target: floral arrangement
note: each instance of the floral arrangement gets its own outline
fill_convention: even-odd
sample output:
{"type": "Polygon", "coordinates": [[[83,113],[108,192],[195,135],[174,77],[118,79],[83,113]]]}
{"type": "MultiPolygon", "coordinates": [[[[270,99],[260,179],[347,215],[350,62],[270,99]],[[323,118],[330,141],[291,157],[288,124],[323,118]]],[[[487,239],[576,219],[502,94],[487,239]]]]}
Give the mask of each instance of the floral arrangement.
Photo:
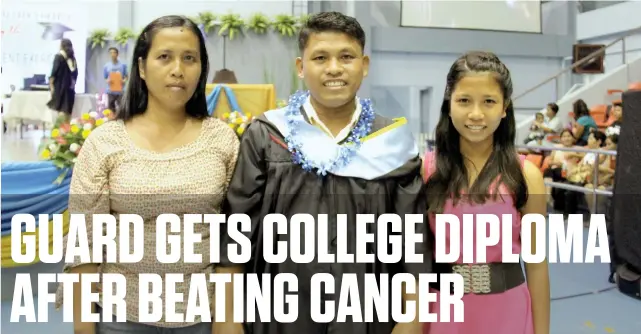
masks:
{"type": "Polygon", "coordinates": [[[249,116],[244,115],[237,111],[232,111],[231,113],[227,113],[227,112],[222,115],[221,120],[225,121],[236,133],[240,137],[244,132],[246,128],[253,118],[250,114],[249,116]]]}
{"type": "Polygon", "coordinates": [[[58,184],[62,182],[69,171],[74,165],[80,152],[85,140],[91,133],[95,129],[113,117],[113,112],[109,109],[104,109],[101,116],[97,112],[83,113],[80,118],[68,120],[67,116],[61,113],[58,117],[51,132],[50,137],[44,141],[39,151],[40,159],[52,161],[55,166],[64,170],[54,182],[58,184]]]}

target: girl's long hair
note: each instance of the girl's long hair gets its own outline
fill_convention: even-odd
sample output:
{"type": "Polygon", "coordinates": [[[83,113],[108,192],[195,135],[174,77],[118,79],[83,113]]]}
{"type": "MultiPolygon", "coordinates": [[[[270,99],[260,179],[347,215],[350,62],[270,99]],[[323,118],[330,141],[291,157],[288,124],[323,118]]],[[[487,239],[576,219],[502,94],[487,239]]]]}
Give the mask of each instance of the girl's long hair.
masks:
{"type": "Polygon", "coordinates": [[[513,197],[516,208],[520,210],[525,204],[527,200],[527,187],[520,160],[514,145],[516,134],[515,116],[511,98],[513,88],[510,73],[506,66],[502,63],[496,55],[488,52],[470,52],[456,60],[448,73],[444,99],[441,108],[440,118],[435,131],[435,169],[428,179],[427,184],[429,211],[433,213],[442,213],[447,200],[452,199],[455,204],[460,201],[463,191],[468,201],[482,205],[489,198],[495,198],[499,195],[499,186],[505,186],[513,197]],[[466,74],[474,72],[488,72],[493,73],[502,90],[506,109],[506,114],[493,134],[493,150],[486,164],[482,169],[473,185],[468,185],[468,172],[464,163],[464,158],[460,151],[460,135],[454,126],[450,117],[450,108],[451,96],[458,81],[466,74]]]}

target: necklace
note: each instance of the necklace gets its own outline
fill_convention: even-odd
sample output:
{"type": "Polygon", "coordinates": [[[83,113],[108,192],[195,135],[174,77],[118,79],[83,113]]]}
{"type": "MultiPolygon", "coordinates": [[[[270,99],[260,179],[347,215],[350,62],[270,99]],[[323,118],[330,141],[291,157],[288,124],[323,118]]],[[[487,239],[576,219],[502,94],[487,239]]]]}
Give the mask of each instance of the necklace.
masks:
{"type": "Polygon", "coordinates": [[[300,108],[306,101],[309,96],[309,91],[299,91],[290,96],[286,110],[286,116],[289,133],[285,138],[289,150],[292,155],[292,161],[297,164],[301,165],[304,170],[310,172],[316,169],[316,174],[324,176],[330,171],[341,168],[349,164],[360,148],[362,139],[370,133],[375,114],[372,104],[371,99],[360,99],[360,103],[362,110],[361,114],[354,128],[351,132],[344,145],[340,145],[338,153],[336,157],[329,161],[313,161],[303,152],[301,143],[298,137],[298,132],[301,121],[300,108]]]}

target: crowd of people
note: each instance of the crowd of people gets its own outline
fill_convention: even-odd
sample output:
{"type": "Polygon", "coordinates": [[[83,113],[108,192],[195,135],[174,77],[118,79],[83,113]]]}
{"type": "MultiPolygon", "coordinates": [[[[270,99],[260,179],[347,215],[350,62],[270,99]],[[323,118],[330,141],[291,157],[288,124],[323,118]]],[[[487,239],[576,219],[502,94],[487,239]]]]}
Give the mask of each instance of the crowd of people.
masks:
{"type": "MultiPolygon", "coordinates": [[[[564,128],[556,116],[559,107],[554,103],[548,104],[546,116],[539,112],[534,120],[525,143],[530,146],[549,146],[563,148],[563,150],[532,150],[545,156],[541,167],[546,181],[564,183],[589,189],[612,190],[614,178],[616,155],[599,154],[597,160],[597,154],[592,152],[582,152],[572,151],[572,147],[593,150],[616,151],[622,120],[623,109],[621,101],[615,101],[604,116],[604,120],[596,121],[589,108],[582,99],[578,99],[573,104],[570,123],[564,128]]],[[[606,207],[609,202],[607,196],[599,194],[597,204],[593,200],[593,192],[581,192],[547,186],[549,206],[552,210],[566,214],[585,213],[604,213],[606,207]]]]}

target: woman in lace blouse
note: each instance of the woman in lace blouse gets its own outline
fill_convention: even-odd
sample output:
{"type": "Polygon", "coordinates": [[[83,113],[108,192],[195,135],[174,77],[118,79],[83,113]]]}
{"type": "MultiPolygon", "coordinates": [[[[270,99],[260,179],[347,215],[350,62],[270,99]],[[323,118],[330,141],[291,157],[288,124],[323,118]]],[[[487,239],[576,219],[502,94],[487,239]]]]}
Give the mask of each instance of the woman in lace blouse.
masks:
{"type": "MultiPolygon", "coordinates": [[[[205,89],[208,72],[208,59],[204,39],[196,25],[188,19],[180,16],[166,16],[153,21],[143,30],[135,45],[130,80],[123,103],[116,120],[108,122],[98,128],[87,138],[76,163],[71,184],[69,208],[70,213],[95,214],[99,213],[124,214],[136,214],[144,218],[144,259],[138,263],[86,263],[76,259],[74,263],[65,266],[65,271],[76,273],[117,273],[126,277],[127,285],[125,298],[127,322],[82,323],[79,318],[81,293],[79,284],[74,285],[74,328],[76,334],[155,333],[162,327],[165,333],[211,334],[211,319],[186,319],[181,322],[166,318],[163,309],[161,319],[152,323],[141,323],[138,318],[139,308],[138,273],[160,274],[174,273],[185,274],[184,281],[176,285],[176,293],[182,293],[186,302],[189,292],[190,274],[214,272],[209,260],[209,238],[219,238],[208,233],[208,224],[196,224],[193,231],[202,236],[201,242],[196,243],[194,254],[202,254],[203,263],[184,263],[183,259],[174,264],[163,264],[156,260],[155,220],[161,213],[187,214],[220,213],[222,201],[237,160],[239,141],[234,131],[221,121],[209,116],[206,107],[205,89]]],[[[93,253],[91,220],[87,219],[89,246],[93,253]]],[[[186,303],[176,303],[176,313],[185,313],[186,303]]],[[[101,302],[93,305],[95,313],[102,313],[101,302]]],[[[62,291],[58,290],[58,307],[62,300],[62,291]]],[[[210,283],[209,297],[213,299],[213,287],[210,283]]],[[[134,234],[130,233],[130,245],[134,244],[134,234]]],[[[169,244],[159,245],[166,248],[169,254],[169,244]]]]}

